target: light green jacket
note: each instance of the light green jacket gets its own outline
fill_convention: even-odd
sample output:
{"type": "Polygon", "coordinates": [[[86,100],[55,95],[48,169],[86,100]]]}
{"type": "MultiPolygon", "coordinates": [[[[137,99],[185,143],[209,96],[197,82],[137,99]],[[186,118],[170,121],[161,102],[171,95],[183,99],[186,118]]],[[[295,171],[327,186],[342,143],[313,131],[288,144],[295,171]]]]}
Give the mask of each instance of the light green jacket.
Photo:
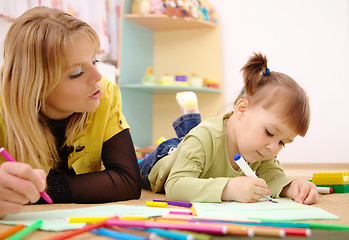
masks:
{"type": "MultiPolygon", "coordinates": [[[[161,192],[165,189],[166,196],[169,200],[182,201],[213,202],[221,202],[221,198],[222,192],[229,179],[233,177],[244,176],[240,169],[237,171],[232,168],[229,159],[227,145],[227,137],[225,127],[225,122],[233,113],[231,112],[205,121],[190,131],[172,154],[165,157],[160,160],[155,164],[148,177],[151,187],[154,192],[161,192]]],[[[256,172],[257,176],[264,179],[272,193],[272,197],[278,197],[284,186],[285,186],[293,180],[285,176],[280,164],[275,158],[270,160],[258,161],[248,165],[256,172]]]]}

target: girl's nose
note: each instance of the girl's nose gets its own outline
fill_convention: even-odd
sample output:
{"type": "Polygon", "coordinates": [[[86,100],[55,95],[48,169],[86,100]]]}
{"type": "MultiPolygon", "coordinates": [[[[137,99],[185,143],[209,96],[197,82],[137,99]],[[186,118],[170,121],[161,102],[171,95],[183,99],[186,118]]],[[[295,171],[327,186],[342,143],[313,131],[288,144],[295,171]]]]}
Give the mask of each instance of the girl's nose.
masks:
{"type": "Polygon", "coordinates": [[[274,141],[271,142],[266,145],[266,147],[267,149],[272,152],[276,151],[278,147],[278,142],[274,141]]]}

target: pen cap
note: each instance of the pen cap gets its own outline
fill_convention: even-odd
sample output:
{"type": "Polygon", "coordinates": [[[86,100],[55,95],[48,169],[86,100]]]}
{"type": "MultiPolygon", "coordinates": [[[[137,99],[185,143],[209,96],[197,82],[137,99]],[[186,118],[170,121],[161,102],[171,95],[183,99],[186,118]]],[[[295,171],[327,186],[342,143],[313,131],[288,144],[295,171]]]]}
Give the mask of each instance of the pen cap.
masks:
{"type": "Polygon", "coordinates": [[[234,157],[233,157],[235,161],[239,160],[241,157],[241,155],[239,154],[235,154],[234,157]]]}

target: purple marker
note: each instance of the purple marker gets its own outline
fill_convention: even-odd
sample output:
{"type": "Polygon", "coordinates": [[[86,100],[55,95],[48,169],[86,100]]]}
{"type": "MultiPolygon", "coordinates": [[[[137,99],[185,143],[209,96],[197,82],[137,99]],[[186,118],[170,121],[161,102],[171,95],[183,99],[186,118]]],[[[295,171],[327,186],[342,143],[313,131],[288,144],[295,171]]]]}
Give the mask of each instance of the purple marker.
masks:
{"type": "Polygon", "coordinates": [[[189,207],[189,209],[192,205],[192,203],[183,202],[173,201],[157,200],[153,200],[153,202],[164,202],[168,203],[168,205],[178,206],[183,207],[189,207]]]}

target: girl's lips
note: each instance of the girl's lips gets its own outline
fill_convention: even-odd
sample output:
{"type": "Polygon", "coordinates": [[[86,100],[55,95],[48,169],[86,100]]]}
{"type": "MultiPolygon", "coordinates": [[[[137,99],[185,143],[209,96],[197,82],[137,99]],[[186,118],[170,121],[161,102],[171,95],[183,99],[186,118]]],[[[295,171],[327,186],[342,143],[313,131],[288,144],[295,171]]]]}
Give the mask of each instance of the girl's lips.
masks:
{"type": "Polygon", "coordinates": [[[258,155],[262,157],[265,157],[258,151],[257,150],[258,155]]]}
{"type": "Polygon", "coordinates": [[[102,93],[101,94],[101,90],[96,91],[93,95],[90,96],[90,97],[95,99],[99,99],[100,98],[102,93]]]}

